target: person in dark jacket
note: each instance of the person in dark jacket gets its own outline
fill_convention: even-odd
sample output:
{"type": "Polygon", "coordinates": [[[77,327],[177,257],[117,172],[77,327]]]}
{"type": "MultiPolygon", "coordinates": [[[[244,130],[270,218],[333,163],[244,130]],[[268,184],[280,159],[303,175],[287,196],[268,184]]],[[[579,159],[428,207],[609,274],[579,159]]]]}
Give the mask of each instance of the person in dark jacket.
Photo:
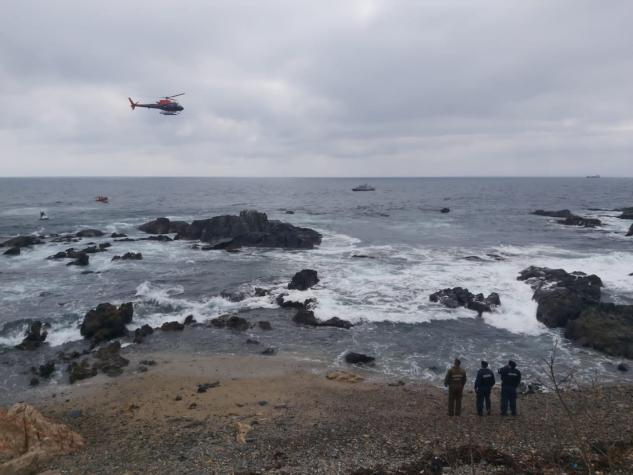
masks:
{"type": "Polygon", "coordinates": [[[463,393],[463,389],[466,382],[466,372],[460,367],[462,362],[458,359],[455,359],[452,367],[447,372],[445,377],[444,384],[448,389],[448,415],[451,416],[455,415],[459,416],[461,413],[461,405],[463,393]]]}
{"type": "Polygon", "coordinates": [[[521,372],[516,368],[516,364],[514,361],[510,360],[506,366],[505,366],[497,371],[501,376],[501,415],[506,417],[509,404],[512,415],[516,416],[517,413],[516,408],[517,388],[521,380],[521,372]]]}
{"type": "Polygon", "coordinates": [[[478,371],[474,385],[476,396],[476,406],[478,415],[483,417],[484,402],[486,409],[487,415],[490,415],[491,411],[491,407],[490,396],[492,387],[495,385],[495,380],[494,373],[488,367],[488,361],[481,361],[481,367],[478,371]]]}

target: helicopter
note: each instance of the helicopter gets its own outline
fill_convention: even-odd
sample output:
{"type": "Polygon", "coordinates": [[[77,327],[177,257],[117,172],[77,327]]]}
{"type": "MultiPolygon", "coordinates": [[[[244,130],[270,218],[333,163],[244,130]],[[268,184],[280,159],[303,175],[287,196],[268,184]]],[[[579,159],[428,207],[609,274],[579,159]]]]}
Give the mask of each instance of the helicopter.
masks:
{"type": "Polygon", "coordinates": [[[177,102],[172,98],[180,96],[185,94],[185,92],[169,96],[166,96],[160,99],[156,103],[150,104],[140,104],[139,102],[135,102],[130,98],[128,97],[129,103],[133,111],[137,107],[141,107],[151,109],[160,109],[160,114],[165,115],[178,115],[184,108],[177,102]]]}

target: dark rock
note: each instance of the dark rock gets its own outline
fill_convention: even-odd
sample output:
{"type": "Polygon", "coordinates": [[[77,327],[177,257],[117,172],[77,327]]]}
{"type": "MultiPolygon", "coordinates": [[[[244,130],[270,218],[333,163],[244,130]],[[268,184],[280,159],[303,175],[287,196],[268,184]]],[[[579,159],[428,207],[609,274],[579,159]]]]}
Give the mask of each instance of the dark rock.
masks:
{"type": "Polygon", "coordinates": [[[626,235],[627,237],[629,236],[633,236],[633,224],[632,224],[628,231],[626,235]]]}
{"type": "Polygon", "coordinates": [[[69,376],[69,382],[72,384],[77,381],[93,377],[97,375],[97,369],[92,367],[87,359],[85,359],[78,362],[71,362],[68,368],[69,376]]]}
{"type": "Polygon", "coordinates": [[[182,400],[182,396],[180,395],[175,395],[177,396],[173,399],[176,401],[180,401],[182,400]]]}
{"type": "Polygon", "coordinates": [[[146,366],[140,365],[137,367],[137,371],[141,373],[149,371],[148,370],[148,368],[146,366]]]}
{"type": "Polygon", "coordinates": [[[623,213],[617,218],[624,219],[633,220],[633,207],[630,207],[626,208],[617,209],[623,213]]]}
{"type": "Polygon", "coordinates": [[[196,321],[193,315],[187,315],[183,323],[185,324],[183,325],[189,325],[195,323],[196,323],[196,321]]]}
{"type": "Polygon", "coordinates": [[[149,325],[145,324],[141,327],[136,329],[134,333],[134,337],[133,342],[136,343],[141,343],[145,338],[146,337],[150,335],[154,332],[153,328],[149,325]]]}
{"type": "Polygon", "coordinates": [[[278,221],[269,221],[267,215],[253,210],[243,210],[239,216],[229,215],[217,216],[209,219],[193,221],[186,229],[178,233],[177,239],[196,239],[213,244],[222,244],[225,248],[229,245],[234,246],[297,248],[310,249],[321,242],[321,235],[315,231],[307,228],[302,228],[278,221]]]}
{"type": "Polygon", "coordinates": [[[80,331],[82,336],[91,340],[96,343],[114,338],[125,336],[127,333],[126,325],[131,323],[133,315],[133,304],[129,302],[120,305],[118,308],[110,303],[101,303],[95,309],[91,310],[85,315],[80,331]]]}
{"type": "Polygon", "coordinates": [[[100,243],[98,246],[99,250],[103,251],[106,249],[111,247],[113,245],[109,242],[104,242],[106,243],[100,243]]]}
{"type": "Polygon", "coordinates": [[[270,348],[267,348],[263,351],[260,353],[263,355],[271,356],[276,354],[277,353],[277,349],[273,347],[268,347],[270,348]]]}
{"type": "Polygon", "coordinates": [[[35,386],[39,385],[40,381],[39,378],[35,377],[32,377],[29,383],[30,386],[35,386]]]}
{"type": "Polygon", "coordinates": [[[610,355],[633,359],[633,305],[619,305],[611,303],[596,304],[586,305],[582,308],[578,317],[567,321],[565,332],[565,336],[573,340],[580,345],[596,349],[610,355]]]}
{"type": "Polygon", "coordinates": [[[231,302],[238,302],[243,301],[246,297],[246,295],[242,292],[237,291],[233,292],[227,290],[223,290],[220,294],[221,297],[231,302]]]}
{"type": "Polygon", "coordinates": [[[450,209],[446,207],[445,207],[441,209],[440,212],[445,214],[450,212],[450,209]]]}
{"type": "Polygon", "coordinates": [[[317,271],[309,269],[304,269],[294,275],[291,281],[288,285],[288,289],[294,289],[303,291],[316,285],[319,281],[317,274],[317,271]]]}
{"type": "Polygon", "coordinates": [[[53,255],[48,257],[47,259],[63,259],[68,257],[67,252],[61,251],[53,255]]]}
{"type": "Polygon", "coordinates": [[[352,323],[346,320],[341,319],[337,317],[333,317],[329,319],[319,323],[319,326],[327,326],[340,328],[347,329],[351,328],[353,325],[352,323]]]}
{"type": "Polygon", "coordinates": [[[31,351],[36,349],[40,347],[46,339],[47,335],[47,331],[42,331],[43,325],[41,321],[33,321],[25,333],[25,337],[21,343],[15,346],[16,349],[21,350],[31,351]]]}
{"type": "Polygon", "coordinates": [[[255,296],[260,297],[266,296],[270,294],[270,290],[258,287],[255,287],[254,292],[255,296]]]}
{"type": "Polygon", "coordinates": [[[374,257],[372,256],[367,255],[363,254],[354,254],[350,257],[355,258],[365,258],[374,259],[374,257]]]}
{"type": "Polygon", "coordinates": [[[111,238],[127,238],[127,235],[122,233],[117,233],[115,232],[110,235],[111,238]]]}
{"type": "Polygon", "coordinates": [[[105,234],[101,231],[96,229],[86,229],[78,232],[74,235],[77,237],[83,238],[88,237],[100,237],[104,235],[105,234]]]}
{"type": "Polygon", "coordinates": [[[33,245],[40,244],[43,242],[39,237],[33,236],[17,236],[19,237],[12,238],[0,244],[0,247],[8,247],[12,248],[15,247],[20,248],[25,247],[29,247],[33,245]]]}
{"type": "Polygon", "coordinates": [[[467,289],[459,287],[447,288],[431,294],[429,298],[431,302],[440,303],[449,308],[465,307],[471,310],[477,311],[480,316],[484,312],[491,312],[497,306],[501,304],[498,293],[491,293],[488,297],[484,298],[483,294],[474,295],[467,289]]]}
{"type": "Polygon", "coordinates": [[[533,299],[538,302],[537,311],[537,319],[549,327],[564,327],[568,321],[578,318],[582,310],[586,305],[599,303],[601,296],[601,289],[603,285],[599,277],[579,272],[568,273],[562,269],[551,269],[532,266],[521,271],[518,280],[526,281],[534,290],[533,299]]]}
{"type": "Polygon", "coordinates": [[[619,363],[617,366],[618,371],[627,372],[629,371],[629,367],[627,364],[623,363],[619,363]]]}
{"type": "Polygon", "coordinates": [[[112,261],[125,260],[142,260],[143,258],[142,253],[138,252],[139,253],[130,252],[128,252],[121,256],[117,255],[112,258],[112,261]]]}
{"type": "Polygon", "coordinates": [[[161,325],[160,329],[163,331],[180,331],[184,330],[184,325],[181,323],[176,321],[172,321],[170,322],[166,322],[161,325]]]}
{"type": "Polygon", "coordinates": [[[47,379],[54,373],[56,368],[55,366],[55,362],[53,361],[49,361],[44,364],[39,366],[39,367],[37,371],[38,376],[47,379]]]}
{"type": "Polygon", "coordinates": [[[373,357],[363,354],[352,352],[347,352],[344,358],[346,362],[350,364],[370,364],[375,361],[375,357],[373,357]]]}
{"type": "Polygon", "coordinates": [[[96,351],[95,356],[97,360],[93,365],[93,369],[101,372],[111,377],[117,376],[123,373],[123,368],[129,364],[129,360],[123,358],[120,354],[121,346],[119,342],[115,341],[103,347],[101,347],[96,351]]]}
{"type": "Polygon", "coordinates": [[[140,364],[147,366],[154,366],[156,365],[156,361],[152,360],[140,360],[139,363],[140,364]]]}
{"type": "Polygon", "coordinates": [[[590,218],[586,218],[579,216],[574,215],[557,221],[557,223],[565,225],[579,226],[586,227],[596,227],[603,225],[599,219],[590,218]]]}
{"type": "Polygon", "coordinates": [[[209,389],[215,388],[220,386],[220,382],[218,381],[214,381],[216,382],[208,383],[198,384],[197,388],[197,392],[200,393],[205,393],[209,389]]]}
{"type": "Polygon", "coordinates": [[[469,261],[478,262],[486,262],[486,259],[484,259],[481,257],[473,255],[469,256],[465,256],[464,259],[469,261]]]}
{"type": "Polygon", "coordinates": [[[166,234],[170,232],[170,219],[162,217],[146,223],[139,226],[138,229],[144,232],[152,234],[166,234]]]}
{"type": "Polygon", "coordinates": [[[147,240],[163,242],[172,241],[172,240],[173,239],[168,236],[164,235],[160,234],[162,235],[154,235],[146,238],[142,238],[139,240],[147,240]]]}
{"type": "Polygon", "coordinates": [[[279,294],[276,299],[276,302],[280,307],[287,308],[309,309],[315,302],[315,299],[312,298],[304,300],[303,302],[285,300],[288,294],[279,294]]]}
{"type": "Polygon", "coordinates": [[[316,318],[313,311],[301,308],[298,309],[293,318],[293,322],[300,324],[312,326],[318,326],[319,322],[316,318]]]}
{"type": "Polygon", "coordinates": [[[72,265],[81,266],[87,266],[89,263],[89,255],[84,252],[78,252],[76,256],[75,260],[67,264],[68,266],[72,265]]]}
{"type": "Polygon", "coordinates": [[[116,239],[115,242],[134,242],[137,240],[135,239],[134,239],[126,237],[127,238],[120,239],[116,239]]]}
{"type": "Polygon", "coordinates": [[[289,214],[290,215],[295,214],[295,212],[291,210],[287,210],[286,209],[285,214],[289,214]]]}
{"type": "Polygon", "coordinates": [[[550,211],[538,209],[530,214],[541,216],[560,218],[568,218],[574,216],[571,211],[567,209],[555,211],[550,211]]]}
{"type": "Polygon", "coordinates": [[[16,247],[12,247],[7,250],[3,252],[3,255],[12,256],[20,255],[21,252],[20,247],[14,246],[16,247]]]}
{"type": "Polygon", "coordinates": [[[246,344],[253,345],[258,345],[261,343],[257,340],[253,339],[250,338],[246,340],[246,344]]]}
{"type": "Polygon", "coordinates": [[[103,251],[100,249],[96,246],[91,246],[83,249],[81,252],[88,254],[92,254],[103,251]]]}
{"type": "Polygon", "coordinates": [[[247,330],[250,326],[247,320],[236,315],[223,315],[209,321],[211,325],[217,328],[227,328],[232,330],[241,331],[247,330]]]}
{"type": "Polygon", "coordinates": [[[271,326],[270,322],[266,321],[260,321],[259,320],[258,325],[261,330],[267,331],[272,330],[272,326],[271,326]]]}

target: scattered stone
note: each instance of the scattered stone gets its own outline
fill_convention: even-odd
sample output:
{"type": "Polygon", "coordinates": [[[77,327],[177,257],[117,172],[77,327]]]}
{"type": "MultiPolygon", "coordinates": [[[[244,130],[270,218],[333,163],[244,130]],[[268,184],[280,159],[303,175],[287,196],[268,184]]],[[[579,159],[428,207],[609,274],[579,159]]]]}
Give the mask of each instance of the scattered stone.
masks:
{"type": "Polygon", "coordinates": [[[83,252],[78,252],[75,260],[67,264],[69,266],[73,265],[80,266],[87,266],[89,263],[89,257],[87,253],[83,252]]]}
{"type": "Polygon", "coordinates": [[[139,253],[130,252],[128,252],[121,256],[117,255],[112,258],[112,261],[125,260],[142,260],[143,258],[142,253],[138,252],[139,253]]]}
{"type": "Polygon", "coordinates": [[[627,237],[632,236],[633,236],[633,224],[632,224],[628,231],[626,235],[627,237]]]}
{"type": "Polygon", "coordinates": [[[20,255],[21,252],[20,247],[15,246],[10,248],[4,252],[3,251],[3,255],[11,256],[15,256],[20,255]]]}
{"type": "Polygon", "coordinates": [[[176,321],[172,321],[170,322],[166,322],[161,325],[160,329],[163,331],[180,331],[184,330],[184,324],[181,323],[176,321]]]}
{"type": "Polygon", "coordinates": [[[72,384],[77,381],[93,377],[97,375],[97,369],[92,367],[87,359],[84,359],[79,362],[71,362],[68,368],[69,376],[69,382],[72,384]]]}
{"type": "Polygon", "coordinates": [[[51,360],[42,365],[41,364],[37,370],[38,377],[39,376],[46,379],[47,379],[56,371],[55,362],[51,360]]]}
{"type": "Polygon", "coordinates": [[[277,349],[273,347],[268,347],[270,348],[267,348],[260,354],[270,356],[277,354],[277,349]]]}
{"type": "Polygon", "coordinates": [[[319,281],[317,274],[317,271],[310,269],[303,269],[295,274],[290,282],[287,287],[289,289],[294,289],[302,291],[306,290],[316,285],[319,281]]]}
{"type": "Polygon", "coordinates": [[[285,214],[289,214],[290,215],[295,214],[295,212],[291,210],[287,210],[286,209],[285,214]]]}
{"type": "Polygon", "coordinates": [[[365,364],[373,364],[376,358],[363,354],[352,352],[347,352],[344,358],[346,362],[350,364],[362,365],[365,364]]]}
{"type": "Polygon", "coordinates": [[[456,287],[452,288],[447,288],[436,292],[430,295],[429,301],[439,303],[449,308],[465,307],[478,312],[479,316],[484,312],[492,312],[495,307],[501,304],[499,295],[493,292],[486,297],[481,293],[474,295],[467,288],[456,287]]]}
{"type": "Polygon", "coordinates": [[[111,377],[117,376],[123,373],[123,368],[129,364],[130,361],[120,356],[121,345],[117,340],[103,347],[101,347],[96,351],[95,356],[98,361],[94,362],[93,369],[99,371],[111,377]]]}
{"type": "Polygon", "coordinates": [[[33,321],[25,333],[25,337],[21,343],[15,346],[16,349],[21,350],[31,351],[36,349],[40,347],[46,339],[47,335],[47,331],[42,331],[43,325],[41,321],[33,321]]]}
{"type": "Polygon", "coordinates": [[[260,400],[259,402],[258,400],[258,405],[264,407],[262,406],[266,406],[268,405],[268,401],[264,400],[260,400]]]}
{"type": "Polygon", "coordinates": [[[232,330],[241,331],[247,330],[250,326],[247,320],[236,315],[223,315],[209,321],[211,325],[217,328],[227,328],[232,330]]]}
{"type": "Polygon", "coordinates": [[[141,327],[136,329],[134,333],[134,337],[133,342],[136,343],[141,343],[145,338],[146,337],[152,334],[153,334],[154,330],[150,325],[146,324],[145,324],[141,327]]]}
{"type": "Polygon", "coordinates": [[[343,371],[334,371],[326,374],[326,378],[332,381],[350,383],[356,383],[361,382],[365,379],[363,377],[355,374],[343,371]]]}
{"type": "Polygon", "coordinates": [[[133,304],[129,302],[120,305],[118,308],[110,303],[101,303],[95,309],[91,310],[85,315],[80,331],[82,336],[92,340],[94,344],[107,340],[120,337],[127,335],[127,330],[126,325],[131,323],[133,315],[133,304]]]}
{"type": "Polygon", "coordinates": [[[197,393],[205,393],[209,389],[215,388],[220,386],[220,382],[218,381],[214,381],[216,382],[208,383],[198,384],[197,389],[197,393]]]}
{"type": "Polygon", "coordinates": [[[40,382],[39,378],[37,377],[32,377],[30,380],[29,385],[32,386],[38,386],[40,382]]]}
{"type": "Polygon", "coordinates": [[[363,254],[354,254],[350,257],[355,258],[370,259],[374,259],[375,257],[363,254]]]}
{"type": "Polygon", "coordinates": [[[189,411],[190,410],[197,408],[197,404],[194,402],[192,403],[188,406],[189,411]]]}
{"type": "Polygon", "coordinates": [[[272,330],[272,326],[271,326],[270,322],[266,321],[260,321],[259,320],[258,325],[261,330],[268,331],[272,330]]]}

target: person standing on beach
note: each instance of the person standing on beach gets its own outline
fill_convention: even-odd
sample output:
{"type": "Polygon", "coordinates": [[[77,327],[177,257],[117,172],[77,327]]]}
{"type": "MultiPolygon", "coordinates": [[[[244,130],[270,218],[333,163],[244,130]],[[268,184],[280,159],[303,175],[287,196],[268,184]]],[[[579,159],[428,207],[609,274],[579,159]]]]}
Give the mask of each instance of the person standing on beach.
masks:
{"type": "Polygon", "coordinates": [[[507,413],[508,405],[510,406],[510,411],[513,416],[517,416],[516,406],[517,392],[517,388],[521,380],[521,372],[516,368],[516,364],[514,361],[510,360],[506,366],[505,366],[497,371],[501,376],[501,415],[506,417],[507,413]]]}
{"type": "Polygon", "coordinates": [[[492,388],[495,384],[495,380],[494,373],[488,367],[488,361],[481,361],[481,367],[478,371],[474,385],[476,396],[476,408],[479,416],[483,416],[484,402],[486,409],[487,415],[490,415],[491,411],[490,393],[492,388]]]}
{"type": "Polygon", "coordinates": [[[464,386],[466,382],[466,373],[461,367],[461,362],[459,359],[455,359],[452,367],[447,371],[444,382],[445,387],[448,387],[448,415],[451,416],[455,415],[459,416],[461,413],[461,405],[464,386]]]}

